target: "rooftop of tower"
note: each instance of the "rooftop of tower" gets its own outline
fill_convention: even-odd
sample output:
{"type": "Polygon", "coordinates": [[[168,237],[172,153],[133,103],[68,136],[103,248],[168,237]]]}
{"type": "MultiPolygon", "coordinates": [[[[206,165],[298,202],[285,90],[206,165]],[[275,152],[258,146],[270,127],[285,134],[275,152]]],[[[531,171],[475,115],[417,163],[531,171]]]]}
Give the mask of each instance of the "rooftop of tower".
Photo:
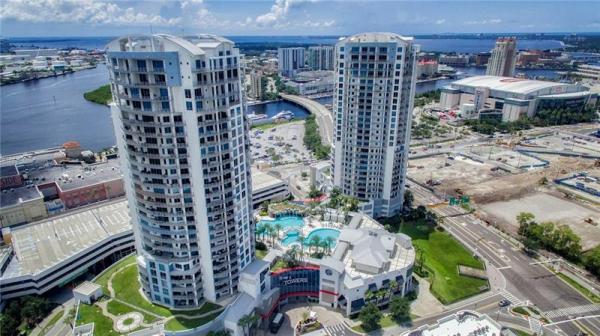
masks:
{"type": "Polygon", "coordinates": [[[345,38],[341,38],[340,41],[360,43],[361,42],[412,42],[414,37],[406,37],[395,33],[383,32],[369,32],[367,33],[362,33],[351,36],[345,38]]]}
{"type": "Polygon", "coordinates": [[[178,36],[166,34],[155,34],[151,35],[129,35],[118,37],[107,44],[106,49],[114,51],[164,51],[164,42],[169,42],[179,46],[194,54],[204,54],[203,49],[211,49],[216,48],[222,44],[234,44],[232,41],[220,36],[208,34],[202,34],[190,36],[178,36]]]}

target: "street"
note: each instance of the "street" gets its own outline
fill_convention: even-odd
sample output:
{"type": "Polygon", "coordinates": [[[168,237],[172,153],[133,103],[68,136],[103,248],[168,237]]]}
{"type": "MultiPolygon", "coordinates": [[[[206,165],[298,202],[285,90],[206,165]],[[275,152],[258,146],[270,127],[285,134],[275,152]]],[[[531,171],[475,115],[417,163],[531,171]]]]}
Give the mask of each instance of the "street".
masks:
{"type": "MultiPolygon", "coordinates": [[[[439,206],[430,209],[444,219],[443,227],[460,241],[471,249],[479,256],[487,262],[488,267],[492,267],[500,273],[502,279],[489,279],[493,290],[500,289],[514,305],[526,301],[533,303],[550,321],[553,328],[559,328],[568,335],[574,335],[581,331],[591,332],[595,335],[600,335],[600,304],[592,304],[589,300],[559,278],[541,263],[526,254],[519,248],[494,229],[489,227],[471,214],[457,215],[457,209],[449,206],[439,206]],[[575,318],[586,316],[590,317],[576,321],[569,321],[575,318]]],[[[410,188],[415,198],[415,203],[424,205],[442,202],[428,190],[409,181],[410,188]]]]}

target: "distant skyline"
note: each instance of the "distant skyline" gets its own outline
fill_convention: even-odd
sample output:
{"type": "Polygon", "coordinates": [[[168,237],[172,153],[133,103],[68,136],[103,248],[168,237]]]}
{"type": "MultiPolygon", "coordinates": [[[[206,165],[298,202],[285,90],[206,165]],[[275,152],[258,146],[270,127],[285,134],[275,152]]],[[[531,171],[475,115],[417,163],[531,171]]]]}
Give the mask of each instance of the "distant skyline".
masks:
{"type": "Polygon", "coordinates": [[[114,36],[135,33],[145,33],[156,32],[178,34],[210,33],[224,35],[346,35],[367,31],[390,31],[402,34],[486,33],[600,32],[600,1],[372,1],[284,0],[243,1],[225,0],[220,1],[202,0],[161,1],[117,0],[4,0],[0,2],[0,34],[5,37],[54,36],[114,36]]]}

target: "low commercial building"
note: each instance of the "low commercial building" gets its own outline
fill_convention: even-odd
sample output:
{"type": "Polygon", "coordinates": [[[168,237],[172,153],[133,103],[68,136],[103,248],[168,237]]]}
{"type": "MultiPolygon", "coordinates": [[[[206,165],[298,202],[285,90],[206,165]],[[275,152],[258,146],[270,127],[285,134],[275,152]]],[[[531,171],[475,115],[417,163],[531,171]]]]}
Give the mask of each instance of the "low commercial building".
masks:
{"type": "Polygon", "coordinates": [[[416,70],[418,70],[416,74],[417,78],[422,78],[431,76],[438,72],[438,62],[434,60],[420,60],[417,64],[416,70]]]}
{"type": "Polygon", "coordinates": [[[513,332],[508,329],[504,328],[499,324],[488,316],[474,311],[459,311],[457,314],[450,315],[438,320],[436,324],[422,326],[415,330],[406,332],[401,336],[437,336],[460,335],[495,336],[516,336],[513,332]]]}
{"type": "Polygon", "coordinates": [[[45,204],[43,196],[36,186],[31,185],[21,187],[2,190],[0,197],[0,228],[8,227],[40,220],[48,217],[48,213],[45,204]]]}
{"type": "Polygon", "coordinates": [[[322,191],[328,191],[332,189],[333,185],[332,168],[332,164],[329,162],[318,162],[310,166],[310,177],[311,185],[318,189],[322,191]]]}
{"type": "Polygon", "coordinates": [[[490,76],[473,76],[456,81],[442,88],[440,103],[441,107],[451,109],[458,108],[462,109],[465,104],[472,104],[478,118],[485,113],[496,114],[501,116],[502,121],[514,121],[524,116],[533,117],[538,110],[564,108],[581,110],[586,107],[596,104],[597,94],[592,93],[585,87],[580,85],[506,77],[490,76]]]}
{"type": "Polygon", "coordinates": [[[12,244],[13,252],[9,258],[1,259],[5,262],[0,267],[0,302],[5,300],[33,294],[41,295],[52,289],[66,284],[88,271],[99,271],[134,250],[134,240],[126,201],[111,203],[19,227],[2,229],[2,234],[6,242],[12,244]]]}
{"type": "Polygon", "coordinates": [[[454,67],[464,67],[468,65],[469,63],[469,56],[467,55],[441,55],[439,58],[439,64],[442,64],[454,67]]]}
{"type": "Polygon", "coordinates": [[[577,71],[573,72],[572,74],[583,77],[584,78],[589,78],[597,80],[600,80],[600,66],[596,65],[582,64],[577,66],[577,71]]]}
{"type": "Polygon", "coordinates": [[[334,89],[334,80],[332,71],[303,71],[305,72],[300,72],[295,76],[293,80],[287,81],[286,84],[297,90],[300,95],[315,95],[332,93],[334,89]]]}
{"type": "Polygon", "coordinates": [[[0,190],[12,188],[19,187],[23,185],[23,179],[15,165],[11,165],[1,166],[0,169],[0,190]]]}
{"type": "Polygon", "coordinates": [[[290,195],[288,183],[278,178],[258,170],[259,169],[252,168],[252,204],[254,209],[258,208],[263,202],[267,201],[271,202],[276,201],[281,201],[287,199],[290,195]]]}
{"type": "Polygon", "coordinates": [[[73,294],[75,301],[79,301],[85,303],[89,305],[101,298],[103,294],[103,290],[101,286],[97,284],[93,283],[89,281],[85,281],[79,285],[73,290],[73,294]]]}
{"type": "MultiPolygon", "coordinates": [[[[341,231],[333,254],[322,259],[320,263],[320,281],[319,302],[324,305],[341,309],[347,316],[353,316],[359,313],[363,306],[369,303],[366,297],[367,292],[387,291],[395,295],[403,296],[412,290],[412,273],[415,257],[415,251],[412,245],[411,238],[403,234],[394,234],[387,231],[377,222],[368,216],[361,214],[354,214],[347,228],[341,231]]],[[[378,301],[379,306],[387,304],[392,295],[378,301]]]]}

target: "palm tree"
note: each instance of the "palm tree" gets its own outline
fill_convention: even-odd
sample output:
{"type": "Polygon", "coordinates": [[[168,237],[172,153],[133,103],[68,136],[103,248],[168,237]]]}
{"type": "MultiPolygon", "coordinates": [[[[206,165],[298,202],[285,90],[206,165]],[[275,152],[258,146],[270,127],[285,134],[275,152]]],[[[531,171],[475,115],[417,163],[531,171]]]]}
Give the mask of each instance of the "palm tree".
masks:
{"type": "Polygon", "coordinates": [[[257,226],[255,233],[255,239],[257,239],[258,240],[263,234],[264,236],[265,230],[265,226],[263,225],[259,225],[261,226],[257,226]]]}
{"type": "Polygon", "coordinates": [[[316,252],[318,253],[318,249],[321,241],[321,238],[318,236],[316,235],[312,237],[310,242],[312,243],[310,244],[316,248],[316,252]]]}
{"type": "Polygon", "coordinates": [[[253,326],[258,322],[260,318],[259,318],[256,314],[252,313],[251,314],[243,315],[239,320],[237,324],[243,328],[244,335],[250,334],[250,330],[251,331],[253,326]],[[248,330],[248,333],[245,331],[248,330]]]}
{"type": "MultiPolygon", "coordinates": [[[[271,224],[267,223],[265,223],[265,224],[261,226],[264,228],[263,235],[267,235],[268,236],[270,231],[272,228],[271,224]]],[[[264,237],[263,238],[264,240],[264,237]]]]}
{"type": "Polygon", "coordinates": [[[330,253],[331,249],[332,246],[334,242],[334,238],[330,236],[329,236],[325,238],[326,245],[328,253],[330,253]]]}
{"type": "Polygon", "coordinates": [[[391,293],[395,292],[398,288],[398,282],[395,280],[391,280],[389,284],[390,284],[391,293]]]}
{"type": "Polygon", "coordinates": [[[280,230],[282,229],[282,225],[280,223],[276,223],[274,227],[276,231],[277,235],[278,238],[279,236],[280,230]]]}
{"type": "Polygon", "coordinates": [[[305,243],[306,237],[300,232],[297,237],[297,239],[301,246],[300,255],[301,253],[301,258],[303,257],[304,253],[304,249],[306,242],[305,243]]]}
{"type": "Polygon", "coordinates": [[[370,290],[367,290],[365,293],[364,297],[365,297],[366,302],[370,302],[373,298],[374,297],[374,293],[370,290]]]}
{"type": "Polygon", "coordinates": [[[276,236],[277,238],[277,233],[275,228],[273,227],[269,227],[269,231],[268,234],[271,238],[271,243],[273,246],[274,242],[276,236]]]}

